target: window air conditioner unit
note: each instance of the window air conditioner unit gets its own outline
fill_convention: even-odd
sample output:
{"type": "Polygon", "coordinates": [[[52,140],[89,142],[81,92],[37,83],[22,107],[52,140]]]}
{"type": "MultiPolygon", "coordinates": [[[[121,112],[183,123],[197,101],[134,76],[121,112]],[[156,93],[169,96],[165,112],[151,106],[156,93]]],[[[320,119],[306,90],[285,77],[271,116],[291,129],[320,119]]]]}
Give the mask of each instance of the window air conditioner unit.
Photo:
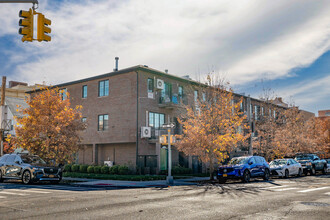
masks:
{"type": "Polygon", "coordinates": [[[151,127],[141,127],[141,138],[151,138],[151,127]]]}
{"type": "Polygon", "coordinates": [[[164,88],[164,81],[160,79],[157,79],[156,86],[157,89],[163,90],[164,88]]]}

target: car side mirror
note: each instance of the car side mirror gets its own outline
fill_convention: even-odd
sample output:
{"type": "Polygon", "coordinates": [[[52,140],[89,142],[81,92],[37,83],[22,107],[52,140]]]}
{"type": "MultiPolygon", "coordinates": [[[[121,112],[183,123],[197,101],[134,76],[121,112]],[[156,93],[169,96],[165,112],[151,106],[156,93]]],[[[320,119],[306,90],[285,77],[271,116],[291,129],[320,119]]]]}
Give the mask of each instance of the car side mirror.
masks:
{"type": "Polygon", "coordinates": [[[250,160],[249,165],[252,165],[254,163],[251,161],[250,160]]]}
{"type": "Polygon", "coordinates": [[[20,164],[20,161],[15,161],[16,164],[20,164]]]}

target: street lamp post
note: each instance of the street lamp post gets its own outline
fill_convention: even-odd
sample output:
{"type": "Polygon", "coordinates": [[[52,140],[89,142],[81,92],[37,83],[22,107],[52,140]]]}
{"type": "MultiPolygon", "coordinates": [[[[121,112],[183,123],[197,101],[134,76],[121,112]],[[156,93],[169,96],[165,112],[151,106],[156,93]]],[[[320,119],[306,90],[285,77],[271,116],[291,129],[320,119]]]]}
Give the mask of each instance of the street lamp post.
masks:
{"type": "Polygon", "coordinates": [[[166,181],[167,179],[167,184],[169,185],[173,185],[173,177],[171,173],[172,168],[172,164],[171,147],[171,128],[174,128],[175,125],[172,123],[170,124],[165,124],[161,127],[166,128],[167,128],[168,134],[168,175],[166,181]]]}

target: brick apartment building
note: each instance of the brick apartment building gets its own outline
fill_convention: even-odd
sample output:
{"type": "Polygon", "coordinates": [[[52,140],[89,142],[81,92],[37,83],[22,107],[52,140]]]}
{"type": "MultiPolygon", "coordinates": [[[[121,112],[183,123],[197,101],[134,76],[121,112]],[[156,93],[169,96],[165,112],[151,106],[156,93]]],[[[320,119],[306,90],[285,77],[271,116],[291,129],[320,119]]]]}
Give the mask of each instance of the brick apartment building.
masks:
{"type": "MultiPolygon", "coordinates": [[[[83,139],[77,157],[78,162],[84,164],[102,164],[106,161],[112,161],[116,164],[125,164],[133,168],[138,168],[145,173],[157,173],[161,170],[165,170],[167,166],[167,149],[162,147],[159,142],[159,136],[166,133],[161,125],[173,122],[177,125],[171,132],[178,135],[183,131],[176,121],[182,110],[180,103],[192,105],[197,99],[203,95],[201,89],[205,85],[192,80],[187,77],[179,77],[144,66],[140,65],[105,74],[57,85],[56,86],[70,93],[71,106],[82,105],[83,121],[87,123],[87,128],[82,134],[83,139]]],[[[271,103],[271,107],[266,107],[264,101],[237,94],[233,94],[238,98],[243,97],[242,111],[246,112],[253,132],[255,126],[255,122],[265,115],[276,117],[277,113],[288,107],[271,103]]],[[[172,154],[172,161],[174,166],[179,165],[192,168],[194,172],[200,172],[202,167],[196,156],[185,156],[182,152],[178,152],[174,147],[172,154]]],[[[252,154],[252,146],[251,148],[238,150],[237,154],[241,155],[252,154]]]]}

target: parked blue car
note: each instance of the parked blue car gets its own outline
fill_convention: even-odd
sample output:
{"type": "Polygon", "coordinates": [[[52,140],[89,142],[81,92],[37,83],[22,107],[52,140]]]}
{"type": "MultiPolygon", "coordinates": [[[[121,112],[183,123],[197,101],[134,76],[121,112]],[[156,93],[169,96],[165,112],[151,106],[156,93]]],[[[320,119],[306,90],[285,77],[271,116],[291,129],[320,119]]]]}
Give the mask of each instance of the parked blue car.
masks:
{"type": "Polygon", "coordinates": [[[261,177],[265,180],[268,180],[270,176],[270,168],[268,164],[264,158],[259,156],[247,156],[243,157],[236,157],[231,159],[227,165],[221,166],[218,168],[217,173],[217,177],[219,181],[219,183],[225,183],[227,179],[240,179],[244,182],[249,182],[251,177],[252,178],[257,177],[261,177]]]}

